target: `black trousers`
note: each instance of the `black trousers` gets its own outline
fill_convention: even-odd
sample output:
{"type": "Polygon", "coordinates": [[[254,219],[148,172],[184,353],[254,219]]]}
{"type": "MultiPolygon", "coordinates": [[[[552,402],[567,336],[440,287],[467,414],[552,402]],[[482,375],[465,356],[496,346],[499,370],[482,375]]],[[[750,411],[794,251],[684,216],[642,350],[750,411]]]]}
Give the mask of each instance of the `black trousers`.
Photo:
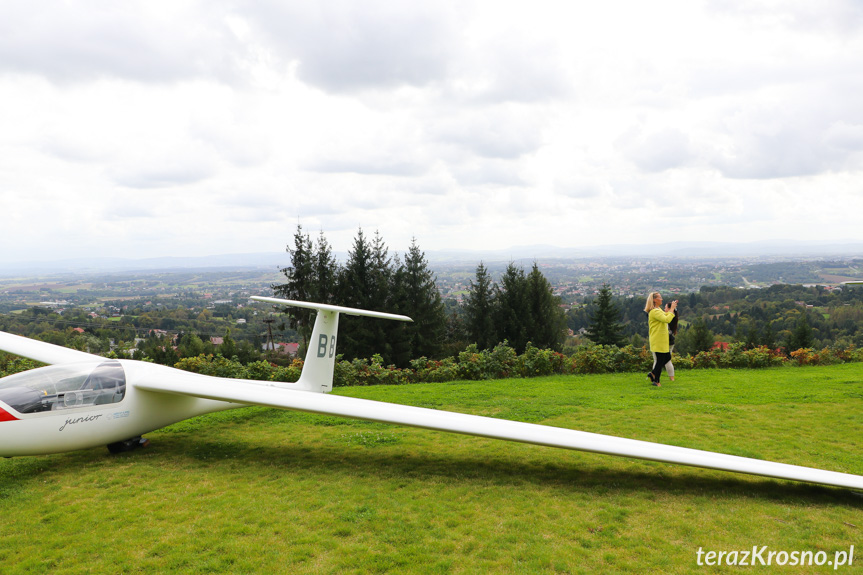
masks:
{"type": "Polygon", "coordinates": [[[664,365],[670,361],[671,361],[671,352],[655,352],[655,362],[651,372],[654,378],[654,381],[659,382],[662,372],[664,365]]]}

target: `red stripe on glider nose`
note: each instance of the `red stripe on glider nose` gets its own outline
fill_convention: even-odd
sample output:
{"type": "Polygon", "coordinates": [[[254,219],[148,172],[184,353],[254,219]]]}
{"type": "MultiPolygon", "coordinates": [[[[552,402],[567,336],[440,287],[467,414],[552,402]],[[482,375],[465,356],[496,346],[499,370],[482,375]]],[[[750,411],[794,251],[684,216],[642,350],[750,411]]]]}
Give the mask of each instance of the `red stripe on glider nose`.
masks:
{"type": "Polygon", "coordinates": [[[4,409],[0,408],[0,422],[7,421],[14,421],[19,419],[6,412],[4,409]]]}

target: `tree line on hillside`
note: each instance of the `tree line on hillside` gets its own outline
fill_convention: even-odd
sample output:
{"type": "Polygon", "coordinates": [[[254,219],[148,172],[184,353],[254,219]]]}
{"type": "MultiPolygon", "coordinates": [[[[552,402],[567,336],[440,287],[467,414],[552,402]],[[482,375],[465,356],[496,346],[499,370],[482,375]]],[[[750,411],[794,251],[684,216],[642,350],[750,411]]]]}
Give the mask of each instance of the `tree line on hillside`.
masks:
{"type": "MultiPolygon", "coordinates": [[[[536,346],[561,350],[565,332],[565,319],[549,282],[535,265],[529,274],[512,263],[507,267],[498,284],[492,281],[482,263],[477,269],[477,281],[472,283],[461,314],[457,309],[448,314],[425,256],[414,238],[403,259],[397,254],[392,256],[379,233],[370,240],[360,228],[343,266],[336,261],[329,243],[322,231],[315,242],[298,224],[292,244],[287,248],[292,264],[282,270],[287,282],[272,286],[278,297],[409,315],[414,320],[410,324],[362,317],[349,317],[339,323],[339,353],[349,360],[380,354],[385,362],[404,368],[413,359],[422,357],[439,358],[462,351],[470,341],[485,350],[506,339],[519,354],[525,350],[529,342],[536,346]]],[[[289,307],[284,310],[290,324],[301,333],[304,348],[308,348],[313,322],[313,311],[289,307]]]]}
{"type": "MultiPolygon", "coordinates": [[[[170,366],[181,358],[200,354],[221,353],[231,357],[236,354],[243,362],[260,360],[265,339],[262,318],[254,307],[238,307],[234,305],[214,305],[210,310],[202,299],[195,308],[173,301],[168,305],[126,305],[118,300],[113,304],[124,307],[121,317],[106,317],[83,308],[71,307],[60,311],[37,306],[12,314],[0,314],[0,330],[95,354],[106,355],[112,352],[119,357],[146,358],[170,366]]],[[[295,332],[289,330],[279,333],[279,341],[289,340],[295,332]]]]}
{"type": "MultiPolygon", "coordinates": [[[[414,238],[403,256],[391,253],[378,232],[371,239],[359,228],[345,263],[338,263],[323,232],[314,241],[299,225],[289,246],[290,264],[282,270],[286,282],[271,286],[279,297],[405,314],[414,318],[413,324],[344,315],[340,323],[338,351],[346,360],[369,359],[378,353],[385,364],[406,368],[413,360],[453,358],[473,345],[480,352],[505,343],[520,355],[532,347],[573,354],[583,346],[593,344],[641,349],[646,343],[647,327],[643,296],[616,296],[606,283],[595,296],[565,312],[536,261],[528,271],[512,262],[494,274],[480,261],[458,304],[454,298],[443,301],[424,253],[414,238]],[[567,328],[576,336],[566,337],[567,328]]],[[[135,356],[170,365],[183,358],[217,353],[247,364],[262,360],[261,348],[268,328],[258,306],[244,306],[240,296],[209,309],[199,293],[180,293],[178,301],[160,299],[157,304],[132,304],[119,300],[105,303],[113,308],[123,308],[121,317],[94,317],[84,309],[71,307],[62,314],[37,306],[12,314],[0,314],[0,329],[99,354],[135,348],[135,356]],[[182,306],[179,302],[195,303],[195,307],[182,306]]],[[[666,300],[680,299],[681,325],[674,352],[692,356],[711,349],[718,340],[747,348],[784,348],[788,354],[797,349],[863,347],[863,287],[830,289],[818,286],[778,285],[763,289],[704,286],[697,292],[682,294],[664,293],[666,300]]],[[[281,341],[301,341],[301,354],[308,348],[313,311],[286,307],[285,326],[273,325],[281,341]]],[[[268,361],[290,364],[268,355],[268,361]]]]}
{"type": "MultiPolygon", "coordinates": [[[[444,305],[435,284],[435,279],[415,238],[403,259],[397,254],[391,256],[379,232],[370,240],[360,228],[344,265],[338,263],[322,230],[314,243],[298,224],[291,246],[286,247],[292,263],[282,270],[287,282],[272,286],[277,297],[408,315],[414,320],[410,324],[365,317],[349,316],[340,320],[339,327],[338,350],[345,358],[370,357],[377,352],[390,363],[403,366],[416,356],[438,356],[443,345],[447,322],[444,305]]],[[[287,306],[284,310],[289,323],[302,336],[302,349],[307,349],[313,325],[314,311],[287,306]]]]}
{"type": "MultiPolygon", "coordinates": [[[[665,299],[678,299],[681,324],[675,344],[675,351],[686,356],[709,350],[717,341],[742,343],[747,350],[761,346],[772,349],[784,348],[787,353],[804,348],[863,346],[863,330],[859,329],[863,319],[863,289],[847,286],[837,289],[827,289],[822,286],[776,285],[762,290],[722,287],[702,287],[700,291],[679,296],[669,295],[665,299]]],[[[639,347],[646,342],[646,317],[643,298],[613,297],[610,286],[604,285],[597,296],[569,314],[568,321],[570,328],[584,333],[589,340],[603,345],[622,345],[629,343],[639,347]]]]}
{"type": "Polygon", "coordinates": [[[520,354],[524,352],[529,343],[536,347],[557,351],[561,351],[565,336],[566,324],[559,297],[554,296],[552,287],[535,262],[527,275],[522,268],[510,263],[502,274],[499,284],[492,281],[483,263],[476,268],[475,279],[471,281],[463,306],[463,328],[466,339],[482,350],[489,349],[506,340],[520,354]]]}

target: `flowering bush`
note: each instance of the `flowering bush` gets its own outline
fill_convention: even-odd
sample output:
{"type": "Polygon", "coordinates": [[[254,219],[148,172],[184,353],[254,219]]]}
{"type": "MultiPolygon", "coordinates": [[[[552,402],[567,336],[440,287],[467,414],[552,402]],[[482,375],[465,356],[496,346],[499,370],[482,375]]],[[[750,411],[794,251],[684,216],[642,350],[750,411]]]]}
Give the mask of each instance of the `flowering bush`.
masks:
{"type": "Polygon", "coordinates": [[[611,351],[614,346],[592,345],[578,347],[570,359],[572,359],[573,373],[584,374],[590,374],[609,373],[614,371],[614,365],[611,351]]]}
{"type": "Polygon", "coordinates": [[[41,364],[32,360],[2,353],[0,353],[0,377],[4,377],[10,375],[39,367],[41,364]]]}
{"type": "Polygon", "coordinates": [[[802,348],[795,351],[791,352],[791,358],[795,365],[801,366],[814,365],[829,365],[844,362],[837,353],[832,350],[825,348],[820,351],[816,351],[810,348],[802,348]]]}
{"type": "MultiPolygon", "coordinates": [[[[444,382],[458,379],[481,380],[514,377],[532,377],[556,374],[586,374],[632,372],[645,372],[652,367],[652,355],[645,347],[589,345],[576,348],[570,356],[528,344],[524,354],[520,355],[505,341],[492,349],[479,351],[476,345],[471,345],[456,357],[434,360],[424,357],[411,361],[409,368],[399,369],[392,365],[385,366],[380,354],[368,359],[345,360],[338,356],[334,367],[334,386],[385,384],[389,385],[422,382],[444,382]]],[[[676,369],[735,368],[763,368],[783,365],[788,362],[800,366],[863,361],[863,350],[854,347],[816,350],[806,348],[791,352],[789,360],[781,350],[758,347],[747,350],[742,343],[732,343],[724,350],[717,348],[691,356],[671,355],[676,369]]],[[[246,366],[218,355],[202,355],[183,359],[174,366],[188,371],[221,377],[290,382],[299,380],[304,361],[296,358],[289,367],[279,367],[264,361],[253,362],[246,366]]],[[[0,370],[6,375],[36,366],[29,360],[0,356],[0,370]]]]}
{"type": "Polygon", "coordinates": [[[408,376],[409,370],[398,369],[394,365],[384,366],[381,354],[374,354],[371,360],[365,359],[354,359],[350,364],[351,368],[356,371],[356,380],[358,385],[374,385],[379,384],[388,385],[408,383],[410,379],[408,376]]]}
{"type": "Polygon", "coordinates": [[[179,369],[196,373],[218,377],[230,378],[249,379],[247,370],[240,362],[228,359],[220,355],[206,354],[197,355],[199,356],[183,358],[173,366],[179,369]]]}
{"type": "Polygon", "coordinates": [[[752,368],[762,368],[782,365],[784,362],[784,356],[777,350],[771,349],[765,346],[760,346],[755,348],[743,351],[743,355],[746,357],[747,367],[752,368]]]}
{"type": "Polygon", "coordinates": [[[478,351],[477,345],[472,344],[464,351],[458,354],[457,371],[459,378],[470,380],[494,379],[510,377],[518,368],[518,357],[514,349],[509,346],[506,340],[491,350],[478,351]]]}
{"type": "Polygon", "coordinates": [[[303,359],[294,359],[290,366],[271,366],[271,370],[267,378],[269,381],[288,382],[294,382],[298,381],[301,374],[304,363],[303,359]]]}
{"type": "Polygon", "coordinates": [[[419,382],[443,382],[455,380],[458,376],[458,367],[454,358],[446,358],[442,360],[431,360],[425,357],[410,361],[413,375],[412,381],[419,382]]]}
{"type": "Polygon", "coordinates": [[[653,364],[653,359],[652,354],[644,347],[635,349],[631,344],[621,348],[610,348],[613,354],[612,359],[612,364],[616,372],[639,372],[649,370],[653,364]]]}
{"type": "Polygon", "coordinates": [[[853,344],[846,348],[839,348],[834,351],[835,356],[841,361],[845,363],[852,362],[859,362],[863,361],[863,349],[858,349],[853,344]]]}
{"type": "Polygon", "coordinates": [[[540,349],[533,346],[532,343],[528,342],[525,353],[517,357],[517,372],[522,377],[529,377],[545,375],[550,375],[555,372],[554,368],[553,351],[546,349],[540,349]]]}
{"type": "Polygon", "coordinates": [[[741,342],[729,344],[723,352],[718,354],[718,366],[724,368],[743,368],[748,367],[748,358],[744,355],[745,344],[741,342]]]}

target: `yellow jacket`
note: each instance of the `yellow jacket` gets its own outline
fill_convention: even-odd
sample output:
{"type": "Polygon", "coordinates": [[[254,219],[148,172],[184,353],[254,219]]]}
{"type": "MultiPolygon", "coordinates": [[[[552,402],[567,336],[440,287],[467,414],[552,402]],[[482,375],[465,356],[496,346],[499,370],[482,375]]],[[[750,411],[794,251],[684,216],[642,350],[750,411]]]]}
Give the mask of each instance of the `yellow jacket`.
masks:
{"type": "Polygon", "coordinates": [[[670,349],[667,324],[671,322],[674,317],[674,312],[666,312],[659,308],[654,308],[649,312],[648,316],[649,338],[650,348],[652,352],[668,353],[670,349]]]}

